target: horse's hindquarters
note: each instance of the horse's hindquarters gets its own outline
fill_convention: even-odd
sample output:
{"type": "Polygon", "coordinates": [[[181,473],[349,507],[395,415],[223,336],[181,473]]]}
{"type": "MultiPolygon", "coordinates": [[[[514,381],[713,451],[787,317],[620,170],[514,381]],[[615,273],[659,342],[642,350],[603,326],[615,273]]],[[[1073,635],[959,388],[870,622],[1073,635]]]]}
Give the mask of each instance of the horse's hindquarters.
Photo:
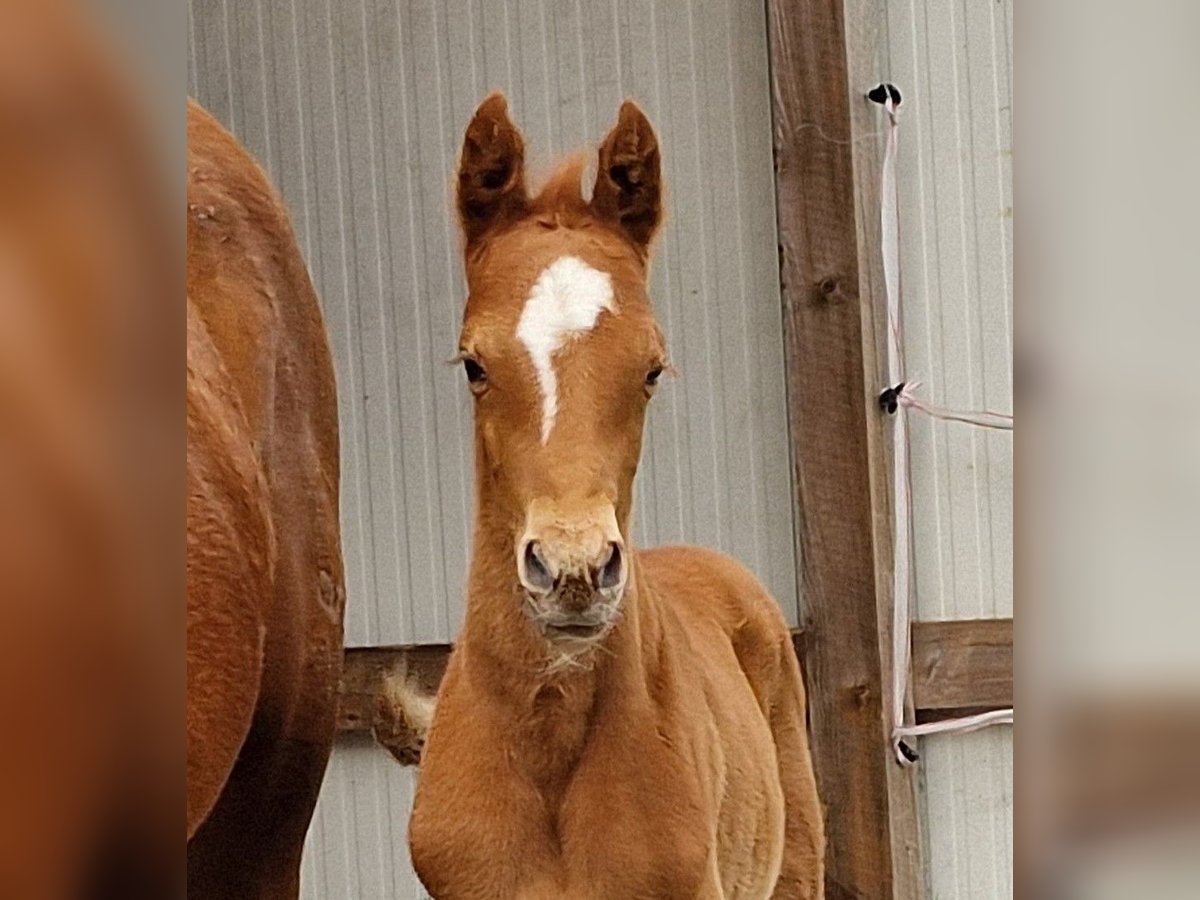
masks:
{"type": "Polygon", "coordinates": [[[333,743],[342,651],[344,587],[338,514],[339,458],[334,372],[320,309],[286,214],[259,167],[219,124],[193,103],[188,106],[188,581],[189,897],[296,897],[301,849],[333,743]]]}
{"type": "Polygon", "coordinates": [[[187,405],[188,456],[187,545],[188,835],[189,839],[214,806],[248,733],[257,701],[262,667],[264,639],[264,606],[272,590],[273,547],[267,491],[239,404],[205,328],[189,301],[187,405]]]}

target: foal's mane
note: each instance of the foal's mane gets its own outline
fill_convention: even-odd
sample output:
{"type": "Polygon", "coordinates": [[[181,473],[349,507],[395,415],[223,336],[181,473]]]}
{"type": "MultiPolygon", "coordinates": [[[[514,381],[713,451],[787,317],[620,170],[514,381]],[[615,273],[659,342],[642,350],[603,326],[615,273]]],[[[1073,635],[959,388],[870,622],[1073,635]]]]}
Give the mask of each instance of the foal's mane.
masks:
{"type": "Polygon", "coordinates": [[[529,215],[542,223],[571,228],[585,227],[596,220],[582,193],[582,179],[587,160],[583,152],[570,155],[560,162],[545,181],[529,205],[529,215]]]}
{"type": "MultiPolygon", "coordinates": [[[[640,246],[617,224],[596,213],[590,199],[583,197],[583,177],[588,161],[588,153],[578,152],[568,156],[558,164],[542,185],[539,191],[525,207],[525,218],[549,228],[582,229],[596,228],[611,235],[645,264],[647,260],[649,244],[665,216],[656,201],[654,216],[657,222],[647,237],[645,244],[640,246]]],[[[657,197],[661,194],[662,186],[656,183],[657,197]]]]}
{"type": "Polygon", "coordinates": [[[595,212],[589,199],[584,196],[583,178],[588,165],[588,154],[581,151],[567,156],[558,163],[542,183],[536,194],[515,208],[507,222],[499,224],[481,238],[474,248],[467,248],[468,258],[477,259],[486,255],[496,236],[512,226],[522,223],[533,224],[545,229],[588,230],[598,239],[604,240],[610,255],[618,255],[617,246],[627,248],[644,261],[646,257],[620,230],[595,212]]]}

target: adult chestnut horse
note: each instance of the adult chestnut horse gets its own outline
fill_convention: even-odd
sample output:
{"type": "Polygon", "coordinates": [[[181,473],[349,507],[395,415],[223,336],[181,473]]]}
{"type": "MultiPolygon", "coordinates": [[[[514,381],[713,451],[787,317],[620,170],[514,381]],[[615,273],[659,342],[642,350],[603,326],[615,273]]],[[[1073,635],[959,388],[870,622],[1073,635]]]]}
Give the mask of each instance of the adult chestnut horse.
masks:
{"type": "Polygon", "coordinates": [[[334,372],[320,309],[283,206],[250,156],[215,120],[193,103],[188,106],[187,256],[187,429],[188,893],[190,897],[297,897],[301,849],[333,742],[342,650],[344,587],[339,531],[339,455],[334,372]]]}
{"type": "Polygon", "coordinates": [[[525,189],[522,136],[509,119],[502,95],[484,101],[466,132],[458,176],[458,207],[466,244],[467,301],[459,351],[475,404],[476,518],[466,621],[443,682],[422,763],[409,837],[414,865],[435,898],[646,898],[819,897],[822,893],[823,828],[805,729],[805,697],[790,634],[776,603],[746,569],[716,552],[686,546],[635,552],[630,543],[631,498],[647,404],[669,362],[647,295],[647,256],[662,215],[659,144],[646,117],[629,101],[599,150],[598,175],[590,202],[580,196],[581,165],[567,166],[533,199],[525,189]]]}

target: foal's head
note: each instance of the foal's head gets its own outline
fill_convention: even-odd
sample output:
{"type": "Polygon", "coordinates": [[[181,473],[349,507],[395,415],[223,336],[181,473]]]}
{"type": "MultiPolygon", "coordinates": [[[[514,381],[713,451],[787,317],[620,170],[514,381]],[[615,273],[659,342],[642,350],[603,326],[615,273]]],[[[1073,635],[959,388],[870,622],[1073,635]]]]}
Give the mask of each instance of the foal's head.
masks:
{"type": "Polygon", "coordinates": [[[628,101],[621,108],[617,124],[600,146],[597,178],[590,202],[580,196],[581,164],[567,165],[533,198],[525,190],[523,137],[508,117],[504,97],[495,94],[480,106],[466,132],[458,174],[458,208],[465,237],[468,294],[459,352],[475,402],[477,476],[480,481],[481,516],[511,544],[513,565],[533,619],[551,641],[592,641],[603,635],[616,619],[629,576],[628,533],[633,479],[638,464],[646,406],[666,365],[666,349],[646,292],[648,248],[661,218],[659,150],[655,134],[640,108],[628,101]]]}

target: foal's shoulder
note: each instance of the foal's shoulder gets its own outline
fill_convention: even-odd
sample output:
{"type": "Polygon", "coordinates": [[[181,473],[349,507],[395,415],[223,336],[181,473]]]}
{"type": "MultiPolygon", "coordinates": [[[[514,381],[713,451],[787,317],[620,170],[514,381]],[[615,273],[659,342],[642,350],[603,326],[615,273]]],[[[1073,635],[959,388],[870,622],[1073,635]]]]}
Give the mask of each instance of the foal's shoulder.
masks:
{"type": "Polygon", "coordinates": [[[656,577],[664,577],[672,581],[702,581],[716,578],[732,587],[763,589],[753,574],[736,559],[724,553],[709,548],[691,545],[669,545],[638,551],[638,558],[645,570],[656,577]]]}
{"type": "Polygon", "coordinates": [[[793,657],[791,631],[777,602],[749,569],[733,558],[712,550],[691,546],[671,546],[638,553],[645,576],[657,594],[678,612],[680,624],[688,629],[702,623],[721,630],[762,705],[788,668],[785,660],[793,657]]]}
{"type": "Polygon", "coordinates": [[[718,551],[697,546],[675,545],[639,552],[638,557],[644,572],[655,589],[685,614],[691,612],[716,618],[727,633],[742,631],[766,635],[787,634],[788,628],[778,604],[754,574],[736,559],[718,551]]]}

